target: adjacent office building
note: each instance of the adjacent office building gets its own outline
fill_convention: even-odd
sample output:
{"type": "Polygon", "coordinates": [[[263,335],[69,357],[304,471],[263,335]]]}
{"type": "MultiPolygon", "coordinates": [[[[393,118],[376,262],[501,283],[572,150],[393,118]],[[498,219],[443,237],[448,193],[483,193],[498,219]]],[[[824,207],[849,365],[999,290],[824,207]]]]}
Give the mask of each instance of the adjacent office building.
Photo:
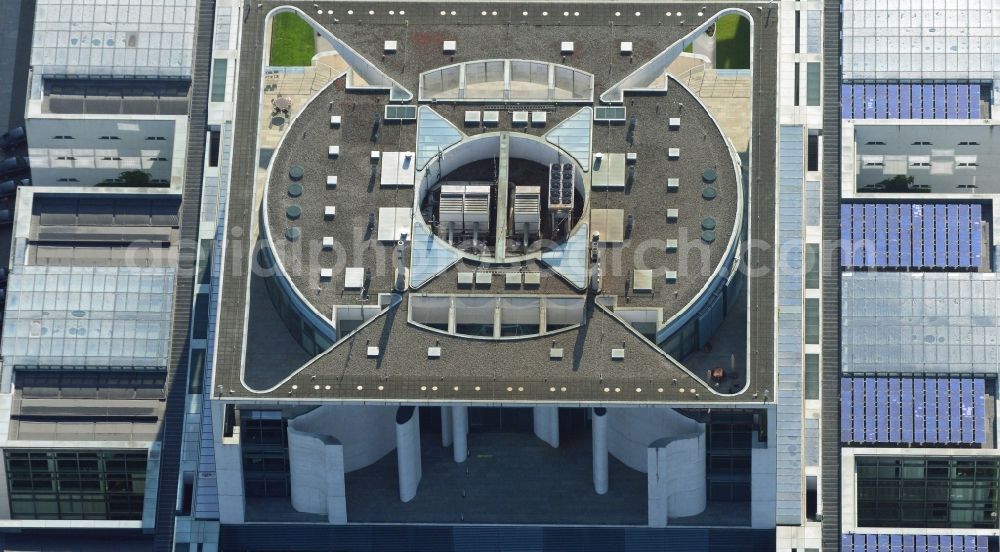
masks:
{"type": "Polygon", "coordinates": [[[904,8],[848,1],[843,8],[843,76],[839,106],[842,117],[840,235],[841,299],[840,456],[842,550],[985,550],[995,548],[998,530],[997,509],[996,398],[997,356],[995,215],[996,207],[994,116],[996,88],[995,38],[998,20],[995,6],[978,2],[944,6],[918,2],[904,8]]]}

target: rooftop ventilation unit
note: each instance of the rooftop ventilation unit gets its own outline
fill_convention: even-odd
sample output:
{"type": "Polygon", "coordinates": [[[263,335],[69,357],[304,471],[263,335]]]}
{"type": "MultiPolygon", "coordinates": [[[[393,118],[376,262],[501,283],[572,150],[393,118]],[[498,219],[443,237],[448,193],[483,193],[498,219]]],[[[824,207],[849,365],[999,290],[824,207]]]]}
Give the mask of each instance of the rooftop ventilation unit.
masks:
{"type": "Polygon", "coordinates": [[[515,190],[513,219],[515,235],[534,236],[538,235],[540,225],[541,203],[541,192],[539,186],[517,186],[515,190]]]}
{"type": "Polygon", "coordinates": [[[441,185],[439,209],[440,230],[448,233],[451,239],[459,235],[471,235],[475,241],[489,233],[491,184],[487,183],[464,183],[441,185]]]}
{"type": "Polygon", "coordinates": [[[457,41],[451,40],[443,41],[443,54],[454,54],[457,50],[457,41]]]}
{"type": "Polygon", "coordinates": [[[384,120],[391,121],[416,120],[416,116],[417,106],[413,105],[386,105],[384,111],[384,120]]]}
{"type": "Polygon", "coordinates": [[[554,163],[550,165],[549,178],[549,189],[548,206],[550,211],[571,213],[574,205],[574,191],[575,169],[574,165],[570,163],[554,163]]]}

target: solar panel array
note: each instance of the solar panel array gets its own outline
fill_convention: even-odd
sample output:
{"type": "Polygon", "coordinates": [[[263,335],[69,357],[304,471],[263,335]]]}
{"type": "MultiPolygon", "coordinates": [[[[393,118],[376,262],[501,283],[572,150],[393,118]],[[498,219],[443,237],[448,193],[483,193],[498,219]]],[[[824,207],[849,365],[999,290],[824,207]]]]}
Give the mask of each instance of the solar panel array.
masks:
{"type": "Polygon", "coordinates": [[[982,262],[982,209],[980,204],[841,204],[841,264],[842,268],[921,269],[977,269],[982,262]]]}
{"type": "Polygon", "coordinates": [[[985,445],[986,439],[985,379],[981,378],[934,377],[920,378],[878,377],[841,377],[841,440],[845,443],[884,443],[985,445]]]}
{"type": "Polygon", "coordinates": [[[977,119],[982,118],[980,100],[980,85],[964,83],[939,84],[899,83],[863,84],[850,83],[841,85],[842,119],[977,119]]]}
{"type": "Polygon", "coordinates": [[[988,537],[980,535],[911,535],[889,534],[842,534],[841,552],[985,552],[989,550],[988,537]]]}

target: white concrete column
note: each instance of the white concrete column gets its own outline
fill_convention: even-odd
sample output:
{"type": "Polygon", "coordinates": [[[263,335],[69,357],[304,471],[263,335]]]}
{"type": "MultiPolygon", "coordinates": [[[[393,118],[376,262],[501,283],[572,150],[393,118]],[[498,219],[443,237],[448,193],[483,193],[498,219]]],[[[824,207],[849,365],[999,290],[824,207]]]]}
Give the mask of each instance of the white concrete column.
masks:
{"type": "Polygon", "coordinates": [[[347,524],[345,466],[344,461],[343,446],[331,438],[324,447],[326,482],[326,502],[328,523],[338,525],[347,524]]]}
{"type": "MultiPolygon", "coordinates": [[[[776,422],[777,418],[774,407],[770,407],[767,413],[767,447],[760,447],[755,445],[751,450],[751,527],[756,528],[770,529],[776,526],[776,504],[777,486],[776,463],[777,459],[776,436],[776,422]]],[[[853,508],[853,504],[842,503],[843,511],[853,508]]],[[[850,483],[845,481],[845,485],[850,483]]],[[[757,437],[754,435],[755,442],[757,437]]]]}
{"type": "Polygon", "coordinates": [[[453,440],[452,431],[452,414],[451,407],[447,406],[440,406],[441,420],[441,426],[442,446],[446,448],[452,445],[453,440]]]}
{"type": "Polygon", "coordinates": [[[535,406],[533,409],[533,420],[534,434],[539,438],[555,448],[559,448],[559,428],[558,407],[552,406],[535,406]]]}
{"type": "Polygon", "coordinates": [[[419,413],[416,407],[410,406],[402,406],[397,409],[396,420],[396,444],[400,498],[401,502],[408,502],[415,497],[422,474],[419,425],[419,413]]]}
{"type": "Polygon", "coordinates": [[[468,455],[467,437],[468,433],[468,406],[453,406],[451,415],[452,419],[453,455],[455,463],[462,463],[467,459],[468,455]]]}
{"type": "Polygon", "coordinates": [[[647,474],[647,503],[648,523],[650,527],[658,528],[667,527],[668,515],[667,456],[664,446],[657,446],[653,444],[647,450],[648,463],[647,474]]]}
{"type": "Polygon", "coordinates": [[[595,492],[600,495],[606,494],[609,486],[608,463],[607,426],[607,410],[603,408],[593,408],[592,413],[592,445],[593,467],[593,481],[595,492]]]}

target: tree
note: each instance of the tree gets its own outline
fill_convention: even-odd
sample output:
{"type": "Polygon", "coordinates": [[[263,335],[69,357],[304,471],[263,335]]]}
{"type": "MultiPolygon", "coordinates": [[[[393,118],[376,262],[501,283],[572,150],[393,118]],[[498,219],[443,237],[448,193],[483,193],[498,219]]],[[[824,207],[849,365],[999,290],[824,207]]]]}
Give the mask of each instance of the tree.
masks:
{"type": "Polygon", "coordinates": [[[140,170],[131,170],[120,173],[119,178],[124,181],[124,185],[130,187],[149,187],[151,178],[149,174],[140,170]]]}

